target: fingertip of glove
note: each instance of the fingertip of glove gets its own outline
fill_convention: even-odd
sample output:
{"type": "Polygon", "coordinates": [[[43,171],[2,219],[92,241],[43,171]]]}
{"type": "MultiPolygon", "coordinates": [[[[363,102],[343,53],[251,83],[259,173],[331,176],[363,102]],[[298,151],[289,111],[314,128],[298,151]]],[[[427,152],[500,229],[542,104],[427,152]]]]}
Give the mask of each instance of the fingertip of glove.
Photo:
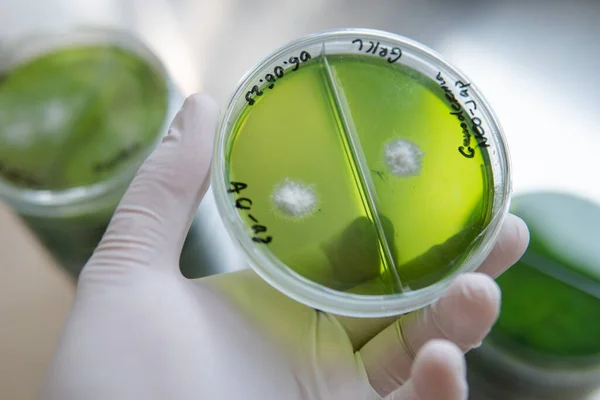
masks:
{"type": "Polygon", "coordinates": [[[449,399],[455,399],[464,398],[467,392],[466,373],[466,365],[463,353],[459,347],[452,343],[446,340],[431,340],[422,347],[417,356],[413,369],[412,380],[416,392],[424,398],[430,399],[439,398],[443,393],[449,399]],[[431,385],[432,381],[436,382],[436,385],[431,385]]]}
{"type": "Polygon", "coordinates": [[[446,364],[454,370],[464,373],[466,368],[462,350],[456,345],[448,340],[440,339],[432,339],[421,348],[417,357],[422,362],[439,363],[441,359],[446,364]]]}
{"type": "Polygon", "coordinates": [[[525,221],[519,217],[511,213],[509,217],[515,222],[513,224],[515,232],[514,236],[517,243],[516,249],[517,255],[517,261],[521,257],[527,248],[529,244],[530,239],[530,235],[528,227],[525,221]]]}
{"type": "Polygon", "coordinates": [[[437,324],[444,333],[447,339],[459,344],[465,351],[477,345],[489,331],[499,315],[500,309],[501,292],[496,282],[487,275],[480,273],[468,273],[457,278],[448,291],[432,308],[437,324]]]}
{"type": "Polygon", "coordinates": [[[190,110],[217,113],[219,113],[219,108],[217,102],[209,95],[205,93],[197,93],[187,96],[184,101],[181,109],[187,111],[190,110]]]}
{"type": "Polygon", "coordinates": [[[206,131],[214,131],[219,112],[219,108],[216,102],[210,95],[203,93],[196,93],[185,98],[181,107],[175,116],[169,128],[168,135],[163,138],[163,142],[180,142],[180,139],[193,138],[203,135],[206,131]]]}
{"type": "Polygon", "coordinates": [[[490,308],[493,308],[497,313],[501,298],[501,292],[497,283],[490,277],[483,273],[474,272],[461,275],[453,282],[445,296],[441,298],[439,302],[435,304],[437,310],[447,314],[451,309],[468,311],[467,315],[479,318],[483,315],[490,314],[490,308]]]}
{"type": "Polygon", "coordinates": [[[475,272],[473,273],[463,275],[458,281],[462,283],[459,286],[464,297],[476,305],[493,305],[497,306],[500,304],[501,296],[501,291],[496,281],[487,275],[482,273],[475,272]]]}

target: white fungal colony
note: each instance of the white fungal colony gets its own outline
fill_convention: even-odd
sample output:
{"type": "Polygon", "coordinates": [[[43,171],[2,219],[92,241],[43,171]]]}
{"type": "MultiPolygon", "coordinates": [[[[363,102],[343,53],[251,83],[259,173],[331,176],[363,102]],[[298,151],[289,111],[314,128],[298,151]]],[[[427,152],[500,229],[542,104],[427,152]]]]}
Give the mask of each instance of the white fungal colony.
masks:
{"type": "Polygon", "coordinates": [[[403,139],[397,139],[385,145],[384,153],[385,155],[385,162],[391,174],[402,177],[403,176],[412,176],[417,175],[420,173],[423,154],[419,148],[413,143],[403,139]]]}
{"type": "Polygon", "coordinates": [[[317,199],[316,194],[311,186],[298,182],[286,178],[283,182],[275,186],[274,190],[271,197],[277,209],[284,213],[287,216],[294,218],[302,218],[311,215],[315,210],[317,203],[317,199]]]}
{"type": "Polygon", "coordinates": [[[54,135],[58,134],[68,120],[69,116],[67,105],[56,99],[37,105],[33,105],[28,108],[24,109],[17,115],[10,115],[0,112],[0,137],[0,141],[11,147],[23,149],[31,146],[43,135],[54,135]]]}

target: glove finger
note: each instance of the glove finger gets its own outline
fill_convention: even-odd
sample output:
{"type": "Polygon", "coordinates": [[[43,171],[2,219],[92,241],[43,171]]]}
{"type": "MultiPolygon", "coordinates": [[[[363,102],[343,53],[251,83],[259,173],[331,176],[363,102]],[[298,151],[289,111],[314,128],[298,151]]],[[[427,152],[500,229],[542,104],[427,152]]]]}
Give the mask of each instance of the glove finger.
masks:
{"type": "Polygon", "coordinates": [[[127,265],[135,264],[175,269],[184,240],[200,201],[208,188],[211,157],[218,116],[218,107],[213,99],[206,95],[199,94],[188,97],[172,122],[168,134],[140,168],[121,201],[102,240],[84,271],[105,265],[123,265],[123,261],[127,261],[127,265]]]}
{"type": "Polygon", "coordinates": [[[470,273],[459,276],[442,298],[429,307],[404,316],[385,329],[366,344],[360,351],[361,356],[371,384],[380,395],[385,396],[394,391],[408,380],[415,355],[429,340],[444,339],[454,343],[464,352],[479,345],[481,341],[487,334],[498,316],[500,301],[500,291],[494,280],[488,276],[480,273],[470,273]]]}
{"type": "Polygon", "coordinates": [[[421,350],[417,356],[413,366],[410,380],[399,389],[392,393],[386,400],[467,400],[468,388],[466,380],[466,368],[463,355],[460,350],[450,342],[438,340],[434,340],[427,343],[421,350]]]}
{"type": "MultiPolygon", "coordinates": [[[[490,276],[495,277],[499,275],[516,262],[523,254],[527,246],[529,238],[527,227],[520,218],[509,214],[503,225],[497,241],[491,253],[486,260],[478,270],[490,276]]],[[[391,324],[397,317],[382,318],[376,319],[352,318],[340,316],[336,317],[345,329],[356,351],[360,348],[382,330],[391,324]]]]}
{"type": "Polygon", "coordinates": [[[489,255],[477,271],[488,275],[494,278],[498,277],[512,265],[518,261],[524,253],[529,243],[529,232],[526,223],[520,218],[512,214],[509,214],[503,227],[500,233],[499,239],[489,255]]]}

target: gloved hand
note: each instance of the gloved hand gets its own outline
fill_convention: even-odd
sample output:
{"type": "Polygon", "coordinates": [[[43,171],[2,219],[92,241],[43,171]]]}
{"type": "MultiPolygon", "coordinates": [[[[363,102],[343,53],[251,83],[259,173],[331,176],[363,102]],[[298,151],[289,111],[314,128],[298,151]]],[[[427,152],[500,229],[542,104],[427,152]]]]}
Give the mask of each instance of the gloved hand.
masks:
{"type": "Polygon", "coordinates": [[[522,256],[528,241],[527,227],[516,217],[509,215],[494,251],[477,272],[461,275],[441,299],[431,306],[397,319],[359,319],[336,317],[299,304],[272,288],[250,270],[189,281],[179,273],[178,261],[185,237],[199,203],[209,184],[209,167],[218,111],[213,100],[202,94],[188,98],[172,124],[170,132],[141,168],[121,202],[101,243],[81,274],[74,305],[43,388],[42,398],[59,400],[242,399],[344,399],[376,399],[387,396],[391,399],[452,400],[466,399],[464,352],[478,345],[498,316],[500,292],[493,279],[522,256]]]}

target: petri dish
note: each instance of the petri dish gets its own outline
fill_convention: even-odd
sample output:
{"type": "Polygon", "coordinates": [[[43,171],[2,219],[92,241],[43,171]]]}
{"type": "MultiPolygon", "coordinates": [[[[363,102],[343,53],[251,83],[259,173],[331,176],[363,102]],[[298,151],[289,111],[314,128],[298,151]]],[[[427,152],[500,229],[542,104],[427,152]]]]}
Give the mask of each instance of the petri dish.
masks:
{"type": "Polygon", "coordinates": [[[91,27],[28,35],[3,46],[0,52],[0,199],[6,202],[20,215],[56,258],[70,272],[76,275],[90,256],[102,236],[116,206],[140,164],[167,131],[168,125],[182,102],[182,97],[169,79],[159,59],[138,39],[124,31],[91,27]]]}
{"type": "Polygon", "coordinates": [[[468,355],[474,387],[481,386],[503,398],[584,399],[593,390],[600,386],[600,252],[596,241],[600,234],[600,204],[581,197],[559,192],[533,192],[515,196],[511,210],[528,224],[531,238],[529,247],[520,261],[497,279],[503,294],[502,309],[498,320],[481,348],[468,355]]]}
{"type": "Polygon", "coordinates": [[[360,317],[397,315],[420,308],[437,299],[459,272],[475,270],[490,252],[508,208],[511,185],[508,150],[498,122],[485,99],[471,81],[436,53],[411,40],[385,32],[361,29],[347,29],[314,34],[289,43],[265,58],[241,80],[230,101],[219,129],[212,172],[212,183],[216,202],[227,230],[243,250],[253,268],[270,284],[302,303],[327,312],[360,317]]]}

